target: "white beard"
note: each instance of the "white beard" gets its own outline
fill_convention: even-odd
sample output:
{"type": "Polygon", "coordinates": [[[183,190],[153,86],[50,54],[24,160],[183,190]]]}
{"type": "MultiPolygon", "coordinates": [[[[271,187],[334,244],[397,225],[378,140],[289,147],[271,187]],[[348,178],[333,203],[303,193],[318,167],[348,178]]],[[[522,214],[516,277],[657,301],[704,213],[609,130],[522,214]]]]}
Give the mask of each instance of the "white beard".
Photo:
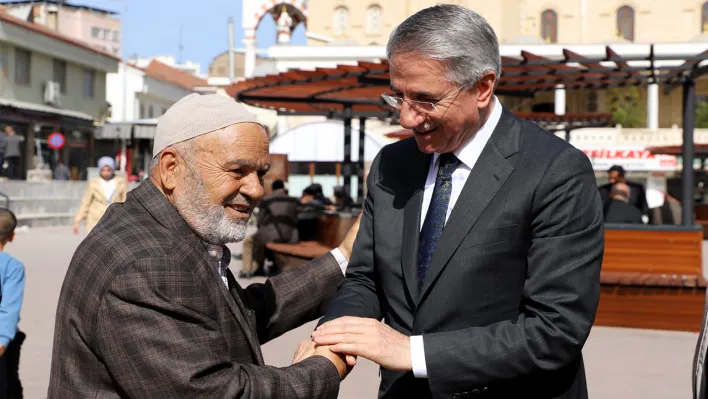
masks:
{"type": "Polygon", "coordinates": [[[245,237],[247,228],[247,219],[232,220],[226,215],[224,206],[210,204],[208,194],[202,180],[191,168],[187,168],[186,186],[183,195],[175,195],[175,206],[196,234],[209,243],[217,245],[242,241],[245,237]]]}

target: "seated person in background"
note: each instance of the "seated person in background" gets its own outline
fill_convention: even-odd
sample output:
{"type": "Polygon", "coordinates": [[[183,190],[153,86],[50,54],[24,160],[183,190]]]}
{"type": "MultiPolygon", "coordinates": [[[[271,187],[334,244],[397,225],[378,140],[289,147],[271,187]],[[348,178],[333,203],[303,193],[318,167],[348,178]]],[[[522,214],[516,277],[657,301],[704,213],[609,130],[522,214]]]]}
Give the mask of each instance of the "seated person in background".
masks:
{"type": "Polygon", "coordinates": [[[322,184],[314,183],[309,186],[305,189],[313,193],[315,198],[323,204],[326,208],[331,209],[335,209],[330,207],[334,205],[334,204],[330,199],[324,196],[323,191],[322,184]]]}
{"type": "Polygon", "coordinates": [[[353,200],[349,194],[345,191],[343,186],[338,186],[334,188],[335,205],[337,211],[350,211],[353,204],[353,200]]]}
{"type": "Polygon", "coordinates": [[[604,206],[606,207],[611,198],[610,192],[613,186],[617,183],[622,183],[627,185],[631,190],[631,195],[628,202],[639,210],[642,215],[648,215],[649,209],[646,198],[646,192],[644,186],[640,183],[627,180],[625,169],[621,166],[617,165],[613,165],[607,172],[609,183],[598,187],[599,192],[604,206]]]}
{"type": "Polygon", "coordinates": [[[62,160],[58,161],[57,166],[54,171],[54,176],[55,180],[64,181],[71,180],[71,172],[62,160]]]}
{"type": "Polygon", "coordinates": [[[610,199],[604,206],[605,223],[636,224],[643,224],[642,218],[642,214],[638,208],[630,203],[631,193],[630,187],[626,184],[620,182],[613,185],[609,195],[610,199]]]}
{"type": "Polygon", "coordinates": [[[297,215],[299,204],[298,199],[287,195],[283,181],[275,180],[272,184],[272,194],[261,201],[259,208],[257,225],[259,230],[254,234],[245,238],[243,242],[243,264],[240,276],[247,278],[258,274],[262,274],[265,255],[266,244],[270,242],[285,243],[297,243],[299,239],[298,232],[298,220],[297,215]]]}
{"type": "Polygon", "coordinates": [[[300,241],[309,241],[316,240],[317,222],[319,216],[325,209],[325,205],[321,200],[317,198],[318,192],[314,185],[310,185],[303,190],[300,200],[300,207],[297,216],[300,241]]]}

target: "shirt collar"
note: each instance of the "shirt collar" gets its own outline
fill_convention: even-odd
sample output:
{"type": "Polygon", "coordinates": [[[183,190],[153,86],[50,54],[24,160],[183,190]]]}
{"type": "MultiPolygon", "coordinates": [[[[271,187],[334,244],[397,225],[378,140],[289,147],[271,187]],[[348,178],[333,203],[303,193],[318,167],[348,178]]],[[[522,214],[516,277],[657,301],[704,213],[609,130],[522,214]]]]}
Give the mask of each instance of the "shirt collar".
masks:
{"type": "MultiPolygon", "coordinates": [[[[492,111],[488,119],[477,132],[466,142],[459,148],[454,153],[455,156],[470,169],[473,167],[481,151],[480,146],[483,148],[486,143],[489,139],[496,128],[502,115],[502,106],[496,96],[493,96],[492,107],[492,111]],[[479,151],[474,151],[476,147],[479,151]],[[473,145],[473,143],[478,144],[478,145],[473,145]]],[[[434,153],[433,164],[437,165],[438,159],[440,154],[434,153]]]]}
{"type": "Polygon", "coordinates": [[[225,246],[210,244],[205,242],[205,244],[209,258],[216,262],[220,262],[218,264],[221,269],[224,270],[229,266],[231,259],[231,254],[229,249],[225,246]]]}

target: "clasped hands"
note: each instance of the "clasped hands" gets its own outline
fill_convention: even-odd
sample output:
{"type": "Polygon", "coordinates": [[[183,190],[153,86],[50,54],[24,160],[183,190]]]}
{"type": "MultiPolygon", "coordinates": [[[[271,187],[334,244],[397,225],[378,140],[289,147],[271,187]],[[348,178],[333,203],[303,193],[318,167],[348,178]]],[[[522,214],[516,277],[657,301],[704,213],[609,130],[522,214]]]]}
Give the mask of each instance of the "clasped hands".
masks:
{"type": "Polygon", "coordinates": [[[295,356],[293,363],[296,363],[308,357],[318,355],[326,357],[335,364],[342,379],[348,374],[359,356],[370,360],[389,370],[402,371],[408,371],[412,370],[410,338],[402,334],[385,324],[374,319],[351,317],[344,317],[322,324],[312,334],[312,339],[301,343],[295,356]]]}

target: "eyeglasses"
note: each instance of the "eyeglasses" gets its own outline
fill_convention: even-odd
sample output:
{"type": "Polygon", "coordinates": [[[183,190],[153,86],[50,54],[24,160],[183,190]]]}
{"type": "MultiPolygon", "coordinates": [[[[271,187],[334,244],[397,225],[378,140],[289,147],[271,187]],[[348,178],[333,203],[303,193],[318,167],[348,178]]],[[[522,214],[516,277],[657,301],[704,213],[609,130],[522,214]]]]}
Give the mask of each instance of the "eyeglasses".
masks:
{"type": "Polygon", "coordinates": [[[404,102],[407,102],[411,107],[416,109],[419,112],[431,113],[439,111],[437,106],[443,101],[448,98],[458,93],[468,84],[465,84],[435,103],[411,100],[407,100],[401,97],[393,96],[386,94],[382,94],[382,97],[387,104],[394,108],[399,109],[401,108],[404,102]]]}

